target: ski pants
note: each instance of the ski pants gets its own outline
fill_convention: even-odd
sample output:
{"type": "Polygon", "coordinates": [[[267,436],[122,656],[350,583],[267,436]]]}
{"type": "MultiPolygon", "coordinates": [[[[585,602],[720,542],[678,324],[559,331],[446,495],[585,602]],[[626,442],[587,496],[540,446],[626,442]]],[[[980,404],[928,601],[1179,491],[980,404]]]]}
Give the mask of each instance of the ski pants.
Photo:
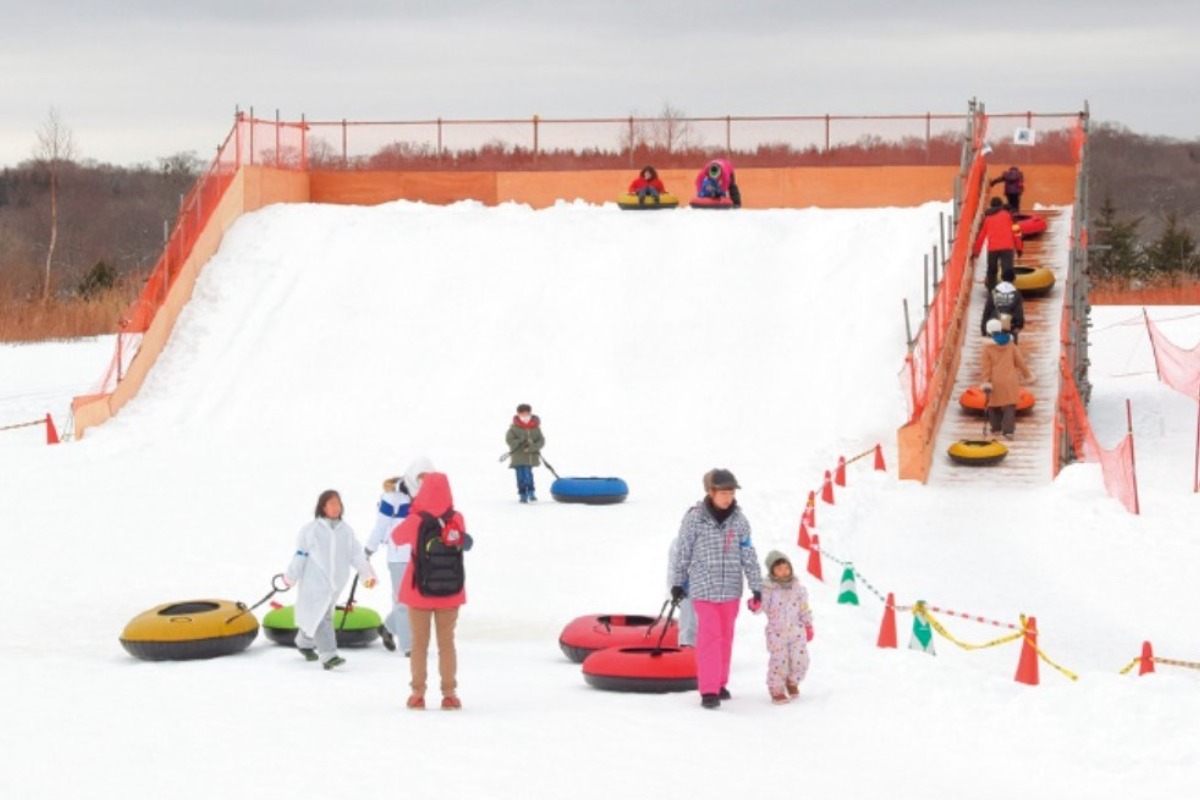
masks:
{"type": "Polygon", "coordinates": [[[769,656],[767,675],[767,685],[771,695],[783,694],[788,684],[796,685],[803,680],[808,670],[810,661],[808,653],[805,631],[801,630],[784,633],[774,633],[768,630],[766,634],[766,639],[769,656]]]}
{"type": "Polygon", "coordinates": [[[1015,432],[1015,424],[1016,408],[1015,404],[1000,406],[988,406],[987,411],[988,419],[992,433],[1002,432],[1012,436],[1015,432]]]}
{"type": "Polygon", "coordinates": [[[718,694],[721,688],[726,687],[729,680],[735,624],[739,609],[738,598],[726,601],[714,601],[694,600],[693,604],[698,624],[696,654],[698,688],[701,695],[718,694]]]}
{"type": "Polygon", "coordinates": [[[409,616],[413,636],[411,656],[411,686],[414,694],[424,696],[427,686],[427,660],[432,630],[436,628],[440,690],[445,697],[455,695],[457,685],[456,674],[457,666],[455,632],[459,608],[417,609],[409,607],[409,616]]]}
{"type": "Polygon", "coordinates": [[[392,590],[393,607],[384,621],[385,626],[397,640],[402,652],[409,653],[412,649],[412,637],[408,614],[408,607],[399,601],[399,597],[403,579],[408,562],[394,562],[388,561],[388,566],[392,590]]]}
{"type": "Polygon", "coordinates": [[[679,626],[678,639],[680,646],[695,647],[697,638],[697,622],[696,615],[693,605],[693,601],[686,597],[679,603],[679,626]]]}
{"type": "Polygon", "coordinates": [[[297,629],[296,644],[297,649],[315,649],[323,663],[337,654],[336,632],[333,625],[332,616],[332,604],[326,611],[313,634],[297,629]]]}
{"type": "Polygon", "coordinates": [[[528,499],[533,496],[535,491],[532,467],[528,465],[519,465],[514,467],[519,496],[523,499],[528,499]]]}
{"type": "Polygon", "coordinates": [[[1000,272],[1000,280],[1011,282],[1015,281],[1014,251],[1010,249],[1002,250],[993,250],[989,248],[987,256],[987,271],[985,277],[985,286],[990,293],[997,284],[996,273],[1000,272]]]}

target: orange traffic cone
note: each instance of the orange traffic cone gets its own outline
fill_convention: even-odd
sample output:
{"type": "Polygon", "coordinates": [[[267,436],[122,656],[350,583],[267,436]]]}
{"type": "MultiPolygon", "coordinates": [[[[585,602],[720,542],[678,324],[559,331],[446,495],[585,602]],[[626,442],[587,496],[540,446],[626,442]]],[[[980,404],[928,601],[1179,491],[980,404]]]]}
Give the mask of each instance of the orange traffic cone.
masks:
{"type": "Polygon", "coordinates": [[[897,633],[896,626],[894,593],[888,592],[886,603],[876,647],[897,649],[897,633]]]}
{"type": "Polygon", "coordinates": [[[885,471],[886,469],[882,452],[881,445],[877,444],[875,449],[874,464],[874,469],[878,471],[885,471]]]}
{"type": "Polygon", "coordinates": [[[813,534],[811,538],[811,546],[809,550],[809,556],[807,564],[807,572],[818,580],[823,580],[822,569],[820,555],[820,548],[819,535],[813,534]]]}
{"type": "Polygon", "coordinates": [[[846,487],[846,461],[843,456],[839,456],[836,469],[834,475],[834,482],[837,486],[846,487]]]}
{"type": "Polygon", "coordinates": [[[802,518],[799,529],[798,540],[797,545],[806,550],[810,549],[811,541],[807,526],[802,518]]]}
{"type": "Polygon", "coordinates": [[[46,436],[47,444],[51,445],[60,443],[60,439],[51,416],[48,412],[45,417],[46,431],[46,436]]]}
{"type": "Polygon", "coordinates": [[[821,494],[822,501],[828,504],[834,504],[833,484],[830,471],[826,470],[824,474],[824,479],[821,494]]]}
{"type": "Polygon", "coordinates": [[[1140,659],[1139,676],[1155,672],[1154,662],[1154,658],[1150,641],[1144,641],[1142,649],[1142,653],[1140,659]]]}
{"type": "Polygon", "coordinates": [[[808,497],[805,510],[801,521],[811,529],[816,527],[815,518],[815,492],[810,491],[808,497]]]}
{"type": "Polygon", "coordinates": [[[1037,643],[1037,633],[1036,618],[1032,617],[1026,618],[1022,617],[1025,632],[1015,680],[1028,685],[1035,686],[1039,684],[1039,677],[1037,643]]]}

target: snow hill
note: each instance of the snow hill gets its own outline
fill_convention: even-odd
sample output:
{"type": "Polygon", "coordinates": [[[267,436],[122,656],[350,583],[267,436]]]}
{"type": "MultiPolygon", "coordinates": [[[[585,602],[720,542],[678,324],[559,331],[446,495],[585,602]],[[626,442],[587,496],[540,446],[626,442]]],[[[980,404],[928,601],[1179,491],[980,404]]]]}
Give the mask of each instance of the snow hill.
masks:
{"type": "MultiPolygon", "coordinates": [[[[1157,384],[1136,309],[1109,309],[1095,327],[1093,419],[1105,445],[1124,432],[1124,398],[1133,397],[1143,515],[1134,518],[1104,493],[1097,466],[1077,465],[1042,487],[919,486],[855,462],[835,505],[817,507],[817,531],[832,554],[854,564],[876,590],[1006,623],[1036,615],[1045,654],[1080,677],[1076,683],[1043,664],[1037,688],[1014,683],[1019,644],[968,651],[938,637],[936,658],[905,649],[912,618],[899,615],[901,650],[874,647],[883,606],[862,583],[859,607],[835,604],[840,566],[826,559],[824,584],[806,576],[817,619],[812,668],[800,702],[776,708],[766,698],[762,618],[740,615],[730,702],[715,714],[700,709],[696,694],[645,696],[594,691],[558,650],[557,634],[576,615],[657,612],[666,595],[666,553],[684,510],[701,496],[700,474],[718,465],[735,471],[760,555],[781,547],[804,569],[795,534],[806,495],[837,462],[881,443],[890,469],[905,407],[898,376],[904,355],[903,299],[920,306],[922,265],[946,204],[898,209],[624,213],[611,206],[431,206],[402,202],[373,207],[274,206],[239,219],[212,260],[142,393],[114,419],[74,444],[46,448],[33,432],[0,440],[7,569],[0,692],[3,797],[432,796],[483,798],[731,797],[779,791],[831,798],[1056,798],[1179,793],[1198,784],[1200,674],[1164,665],[1152,678],[1118,674],[1148,638],[1162,657],[1197,661],[1200,609],[1191,471],[1196,405],[1157,384]],[[406,712],[407,661],[378,647],[345,651],[346,669],[328,674],[260,638],[245,654],[205,662],[148,663],[129,658],[116,640],[129,618],[161,602],[209,597],[255,602],[271,587],[322,489],[340,489],[350,522],[365,538],[381,482],[421,454],[447,473],[477,545],[469,556],[469,601],[459,622],[461,714],[406,712]],[[550,473],[537,470],[540,504],[518,505],[512,473],[498,462],[510,416],[523,401],[543,418],[548,459],[560,475],[620,475],[631,487],[627,503],[598,508],[549,502],[550,473]]],[[[30,407],[29,395],[57,385],[66,344],[0,349],[0,410],[30,407]]],[[[978,644],[1010,632],[947,615],[940,619],[959,641],[978,644]]],[[[1200,335],[1190,308],[1163,329],[1186,344],[1200,335]]],[[[357,598],[382,611],[388,594],[380,587],[357,598]]]]}

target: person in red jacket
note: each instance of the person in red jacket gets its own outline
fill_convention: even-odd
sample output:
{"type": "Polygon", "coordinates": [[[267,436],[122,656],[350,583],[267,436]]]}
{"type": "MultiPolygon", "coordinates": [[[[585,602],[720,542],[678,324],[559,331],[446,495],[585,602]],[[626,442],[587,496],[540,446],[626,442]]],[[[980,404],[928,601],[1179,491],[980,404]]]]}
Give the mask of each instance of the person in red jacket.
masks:
{"type": "Polygon", "coordinates": [[[466,603],[465,581],[454,594],[431,596],[422,593],[416,579],[417,546],[419,530],[424,517],[431,515],[445,520],[445,530],[460,532],[464,541],[463,549],[469,549],[471,543],[462,515],[454,510],[452,495],[447,476],[438,472],[430,472],[423,475],[407,516],[392,532],[392,540],[397,546],[412,548],[399,595],[400,602],[407,606],[412,634],[411,667],[411,693],[406,706],[411,709],[424,709],[427,684],[427,659],[432,629],[436,628],[440,687],[443,697],[441,708],[449,710],[462,708],[457,694],[455,629],[460,607],[466,603]]]}
{"type": "Polygon", "coordinates": [[[985,277],[985,285],[990,294],[997,284],[997,267],[1001,272],[1001,280],[1012,283],[1015,279],[1015,255],[1022,254],[1023,244],[1019,226],[1015,222],[1000,198],[994,196],[986,212],[972,249],[972,258],[978,258],[986,241],[988,247],[987,270],[985,277]]]}
{"type": "Polygon", "coordinates": [[[651,198],[654,203],[659,203],[661,194],[665,192],[665,188],[655,169],[648,165],[642,169],[639,175],[629,186],[628,193],[637,195],[639,204],[645,204],[647,197],[651,198]]]}

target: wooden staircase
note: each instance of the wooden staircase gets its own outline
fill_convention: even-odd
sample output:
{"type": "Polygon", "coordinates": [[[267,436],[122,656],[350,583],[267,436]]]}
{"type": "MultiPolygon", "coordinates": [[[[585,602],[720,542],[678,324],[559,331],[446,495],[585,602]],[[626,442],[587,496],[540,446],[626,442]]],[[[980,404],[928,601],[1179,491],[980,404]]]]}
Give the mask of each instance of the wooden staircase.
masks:
{"type": "Polygon", "coordinates": [[[983,286],[986,258],[977,259],[969,308],[964,342],[951,398],[939,429],[929,477],[929,484],[993,482],[998,485],[1046,484],[1053,477],[1054,421],[1059,385],[1060,332],[1070,249],[1071,206],[1035,209],[1049,223],[1045,233],[1025,241],[1023,255],[1017,258],[1017,267],[1046,267],[1055,275],[1055,284],[1048,294],[1023,297],[1026,323],[1020,334],[1019,348],[1037,378],[1037,384],[1027,387],[1035,396],[1035,404],[1029,412],[1018,414],[1014,440],[999,439],[1009,448],[1008,456],[993,466],[971,466],[954,463],[946,452],[956,440],[991,440],[983,415],[963,409],[959,400],[965,390],[981,383],[981,358],[986,339],[980,334],[980,322],[987,296],[983,286]]]}

